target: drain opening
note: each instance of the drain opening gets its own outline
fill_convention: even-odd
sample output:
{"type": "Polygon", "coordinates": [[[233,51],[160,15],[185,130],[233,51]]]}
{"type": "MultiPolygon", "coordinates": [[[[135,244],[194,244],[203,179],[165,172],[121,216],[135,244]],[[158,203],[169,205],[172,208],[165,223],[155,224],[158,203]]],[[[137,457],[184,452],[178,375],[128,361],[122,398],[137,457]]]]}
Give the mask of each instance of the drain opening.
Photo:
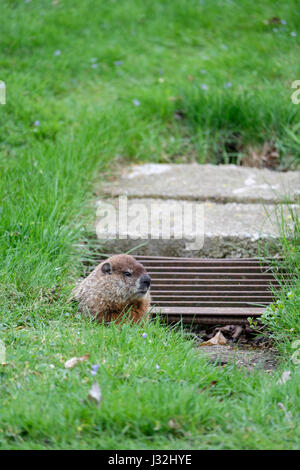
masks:
{"type": "MultiPolygon", "coordinates": [[[[237,325],[248,324],[248,317],[256,319],[262,314],[267,306],[274,301],[273,295],[274,289],[279,288],[280,284],[273,274],[270,261],[256,258],[232,259],[190,258],[142,256],[135,256],[136,260],[142,263],[147,270],[151,278],[152,316],[157,316],[170,323],[181,321],[188,324],[201,324],[206,325],[225,324],[237,325]]],[[[100,263],[104,258],[96,261],[100,263]]]]}

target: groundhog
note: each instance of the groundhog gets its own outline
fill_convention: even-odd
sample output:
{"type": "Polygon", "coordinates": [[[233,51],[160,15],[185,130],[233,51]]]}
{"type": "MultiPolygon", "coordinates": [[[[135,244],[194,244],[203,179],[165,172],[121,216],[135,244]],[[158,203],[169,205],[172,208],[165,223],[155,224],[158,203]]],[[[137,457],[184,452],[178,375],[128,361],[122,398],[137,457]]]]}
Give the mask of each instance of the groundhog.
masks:
{"type": "Polygon", "coordinates": [[[113,256],[104,261],[95,268],[86,279],[85,279],[73,290],[73,298],[79,302],[80,309],[86,314],[99,321],[120,321],[124,318],[124,314],[128,314],[127,318],[136,323],[146,317],[150,307],[150,284],[151,280],[144,267],[131,256],[123,254],[113,256]]]}

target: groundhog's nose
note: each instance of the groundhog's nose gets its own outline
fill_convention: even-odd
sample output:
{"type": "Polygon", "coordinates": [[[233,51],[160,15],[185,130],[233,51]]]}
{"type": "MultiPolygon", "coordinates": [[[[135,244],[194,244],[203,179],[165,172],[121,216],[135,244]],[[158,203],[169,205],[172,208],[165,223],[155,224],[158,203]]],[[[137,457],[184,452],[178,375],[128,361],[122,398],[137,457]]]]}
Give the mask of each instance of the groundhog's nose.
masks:
{"type": "Polygon", "coordinates": [[[140,287],[143,289],[148,289],[150,287],[151,279],[149,275],[147,274],[143,274],[140,278],[140,287]]]}

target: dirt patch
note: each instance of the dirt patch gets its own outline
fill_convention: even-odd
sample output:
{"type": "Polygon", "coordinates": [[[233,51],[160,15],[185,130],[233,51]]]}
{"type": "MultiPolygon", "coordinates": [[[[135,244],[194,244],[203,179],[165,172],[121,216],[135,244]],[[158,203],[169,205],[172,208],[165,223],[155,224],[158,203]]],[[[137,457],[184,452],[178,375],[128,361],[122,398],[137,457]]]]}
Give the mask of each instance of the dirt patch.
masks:
{"type": "Polygon", "coordinates": [[[221,327],[210,327],[205,329],[197,328],[192,331],[186,331],[186,334],[193,339],[200,354],[206,356],[208,360],[216,365],[223,366],[230,364],[235,364],[239,367],[244,367],[250,370],[259,369],[270,372],[277,367],[278,359],[278,352],[273,346],[271,341],[265,336],[259,335],[258,332],[247,326],[243,325],[228,325],[221,327]],[[208,345],[218,332],[222,332],[222,338],[225,339],[226,344],[218,344],[208,345]]]}
{"type": "Polygon", "coordinates": [[[257,369],[262,369],[269,373],[277,367],[277,360],[276,351],[272,349],[257,348],[253,349],[237,345],[233,346],[229,345],[215,345],[213,346],[204,346],[198,348],[200,354],[205,355],[209,361],[217,365],[223,366],[232,363],[236,364],[239,367],[245,367],[250,370],[257,369]]]}

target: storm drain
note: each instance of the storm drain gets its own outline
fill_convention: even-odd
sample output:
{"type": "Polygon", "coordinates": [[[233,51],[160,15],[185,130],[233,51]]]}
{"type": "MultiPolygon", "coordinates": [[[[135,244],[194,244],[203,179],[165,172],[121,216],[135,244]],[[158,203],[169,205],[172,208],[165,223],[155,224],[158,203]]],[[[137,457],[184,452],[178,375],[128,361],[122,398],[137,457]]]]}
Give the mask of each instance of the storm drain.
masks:
{"type": "Polygon", "coordinates": [[[181,320],[185,323],[212,324],[243,324],[248,323],[248,317],[257,318],[262,314],[267,306],[274,300],[272,291],[280,286],[275,278],[269,263],[256,259],[213,259],[134,256],[137,260],[143,264],[151,277],[152,314],[160,316],[169,322],[177,322],[181,320]]]}
{"type": "MultiPolygon", "coordinates": [[[[257,319],[264,311],[267,306],[274,301],[274,291],[279,288],[280,284],[274,275],[274,270],[271,266],[271,261],[254,258],[223,259],[141,256],[134,255],[135,259],[143,264],[151,278],[152,316],[157,316],[170,323],[181,321],[188,324],[240,324],[248,324],[248,318],[257,319]]],[[[287,274],[278,272],[282,280],[287,274]]],[[[106,258],[97,259],[97,264],[106,258]]]]}

